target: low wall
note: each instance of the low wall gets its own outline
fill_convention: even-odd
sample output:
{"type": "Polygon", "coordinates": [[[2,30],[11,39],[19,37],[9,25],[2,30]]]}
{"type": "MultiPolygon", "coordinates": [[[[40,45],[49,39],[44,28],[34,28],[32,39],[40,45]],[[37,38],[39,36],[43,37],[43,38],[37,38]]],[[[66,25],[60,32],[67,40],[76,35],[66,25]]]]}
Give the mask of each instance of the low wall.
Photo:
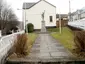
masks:
{"type": "Polygon", "coordinates": [[[16,39],[17,35],[17,34],[21,34],[25,32],[23,31],[15,33],[14,33],[10,35],[4,36],[0,38],[0,64],[3,64],[5,58],[7,54],[10,49],[14,44],[14,40],[16,39]]]}

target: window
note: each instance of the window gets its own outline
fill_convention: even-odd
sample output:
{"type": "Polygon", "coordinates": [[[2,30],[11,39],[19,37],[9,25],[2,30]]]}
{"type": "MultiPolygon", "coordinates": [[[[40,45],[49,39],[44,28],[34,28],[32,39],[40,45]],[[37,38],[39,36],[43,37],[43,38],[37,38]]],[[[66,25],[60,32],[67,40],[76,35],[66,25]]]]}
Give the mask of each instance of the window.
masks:
{"type": "Polygon", "coordinates": [[[51,16],[49,18],[51,23],[53,21],[53,17],[51,16]]]}

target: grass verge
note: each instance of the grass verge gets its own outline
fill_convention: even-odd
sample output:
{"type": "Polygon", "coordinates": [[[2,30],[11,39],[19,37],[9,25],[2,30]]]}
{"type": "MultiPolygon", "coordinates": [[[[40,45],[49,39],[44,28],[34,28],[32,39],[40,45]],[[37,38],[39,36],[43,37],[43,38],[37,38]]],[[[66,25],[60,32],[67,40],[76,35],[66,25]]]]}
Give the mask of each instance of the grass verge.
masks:
{"type": "Polygon", "coordinates": [[[35,33],[29,33],[28,36],[29,39],[30,37],[31,43],[32,45],[34,43],[36,38],[37,38],[37,34],[35,33]]]}
{"type": "Polygon", "coordinates": [[[60,30],[57,28],[47,28],[47,31],[50,32],[58,32],[60,30]]]}
{"type": "MultiPolygon", "coordinates": [[[[62,33],[60,34],[58,30],[59,30],[59,28],[55,28],[57,29],[57,32],[52,32],[51,35],[52,36],[56,39],[65,47],[70,50],[74,49],[75,45],[74,47],[75,43],[74,45],[74,36],[71,30],[67,27],[62,27],[62,33]]],[[[55,30],[54,29],[54,31],[55,31],[55,30]]]]}

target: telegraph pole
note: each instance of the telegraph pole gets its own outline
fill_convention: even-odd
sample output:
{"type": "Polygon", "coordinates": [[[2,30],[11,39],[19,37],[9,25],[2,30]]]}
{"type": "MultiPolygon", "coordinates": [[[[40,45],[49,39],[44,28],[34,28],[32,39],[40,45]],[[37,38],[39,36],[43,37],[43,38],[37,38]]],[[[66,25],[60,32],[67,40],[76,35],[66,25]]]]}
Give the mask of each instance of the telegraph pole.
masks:
{"type": "Polygon", "coordinates": [[[25,28],[27,34],[28,32],[28,28],[26,22],[27,22],[26,17],[26,2],[25,4],[25,16],[24,14],[25,20],[25,28]]]}
{"type": "Polygon", "coordinates": [[[62,30],[61,25],[61,14],[59,14],[59,25],[60,35],[61,33],[61,28],[62,30]]]}
{"type": "Polygon", "coordinates": [[[71,21],[71,4],[70,0],[69,1],[69,21],[71,21]]]}

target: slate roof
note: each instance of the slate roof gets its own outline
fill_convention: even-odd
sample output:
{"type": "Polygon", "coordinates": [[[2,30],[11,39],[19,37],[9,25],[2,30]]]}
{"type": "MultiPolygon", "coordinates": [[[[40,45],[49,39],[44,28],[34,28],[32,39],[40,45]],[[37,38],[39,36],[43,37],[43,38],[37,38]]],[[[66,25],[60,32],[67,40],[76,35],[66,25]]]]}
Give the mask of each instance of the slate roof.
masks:
{"type": "MultiPolygon", "coordinates": [[[[36,2],[28,3],[23,3],[23,9],[30,9],[32,7],[41,1],[43,0],[39,0],[39,1],[35,3],[36,2]],[[25,7],[26,4],[26,8],[25,7]]],[[[45,2],[53,6],[53,7],[57,7],[48,2],[44,0],[45,2]]]]}
{"type": "MultiPolygon", "coordinates": [[[[68,14],[60,14],[61,16],[61,18],[68,18],[68,14]]],[[[59,18],[59,14],[56,14],[56,18],[59,18]]]]}
{"type": "Polygon", "coordinates": [[[35,5],[37,3],[23,3],[23,9],[25,9],[25,5],[26,5],[26,9],[28,9],[35,5]]]}

